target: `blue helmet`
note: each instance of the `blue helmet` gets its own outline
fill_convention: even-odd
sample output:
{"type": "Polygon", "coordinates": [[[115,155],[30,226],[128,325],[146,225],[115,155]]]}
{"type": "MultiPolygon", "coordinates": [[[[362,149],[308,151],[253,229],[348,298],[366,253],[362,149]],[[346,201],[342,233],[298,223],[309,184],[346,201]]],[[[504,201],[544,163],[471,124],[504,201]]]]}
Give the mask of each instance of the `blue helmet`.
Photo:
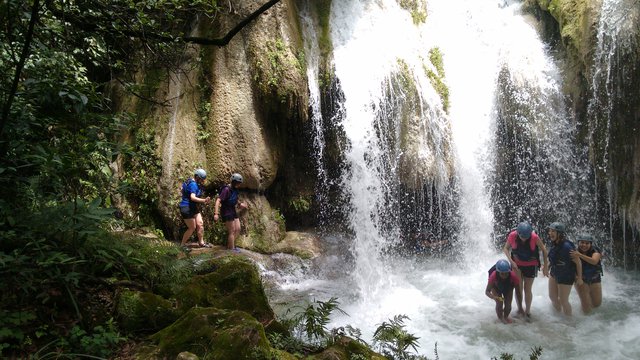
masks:
{"type": "Polygon", "coordinates": [[[517,231],[517,234],[523,238],[527,239],[531,237],[531,234],[533,230],[532,226],[527,222],[526,221],[518,224],[516,231],[517,231]]]}
{"type": "Polygon", "coordinates": [[[584,241],[593,243],[594,241],[593,237],[589,234],[580,234],[576,236],[576,240],[579,241],[584,241]]]}
{"type": "Polygon", "coordinates": [[[549,229],[555,230],[556,231],[560,233],[564,233],[566,232],[566,228],[564,224],[559,222],[554,222],[549,225],[549,229]]]}
{"type": "Polygon", "coordinates": [[[511,270],[511,265],[507,260],[501,259],[499,260],[498,260],[495,266],[496,266],[496,271],[500,272],[501,273],[510,272],[511,270]]]}
{"type": "Polygon", "coordinates": [[[201,168],[195,170],[194,175],[195,176],[201,179],[206,179],[206,177],[207,175],[205,170],[201,168]]]}

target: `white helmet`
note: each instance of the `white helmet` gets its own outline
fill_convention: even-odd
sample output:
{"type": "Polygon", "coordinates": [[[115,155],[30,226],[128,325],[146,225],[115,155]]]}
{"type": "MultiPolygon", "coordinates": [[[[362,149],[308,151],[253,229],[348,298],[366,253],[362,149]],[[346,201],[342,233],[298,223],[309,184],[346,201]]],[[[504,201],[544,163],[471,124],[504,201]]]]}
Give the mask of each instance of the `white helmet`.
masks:
{"type": "Polygon", "coordinates": [[[207,175],[205,170],[201,168],[195,170],[194,175],[195,176],[201,179],[206,179],[206,177],[207,175]]]}
{"type": "Polygon", "coordinates": [[[239,173],[235,173],[231,175],[231,182],[236,182],[241,183],[243,182],[243,178],[239,173]]]}

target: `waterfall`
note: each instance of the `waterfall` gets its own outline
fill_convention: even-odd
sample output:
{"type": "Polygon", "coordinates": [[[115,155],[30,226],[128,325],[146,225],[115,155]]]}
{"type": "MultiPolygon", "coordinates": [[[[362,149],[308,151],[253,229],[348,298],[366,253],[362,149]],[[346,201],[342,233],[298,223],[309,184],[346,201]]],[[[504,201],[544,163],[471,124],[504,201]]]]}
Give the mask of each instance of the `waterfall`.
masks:
{"type": "MultiPolygon", "coordinates": [[[[488,0],[430,0],[426,23],[415,23],[410,9],[403,9],[396,0],[332,0],[329,24],[333,58],[325,71],[334,76],[331,85],[321,86],[317,70],[310,69],[310,93],[320,100],[320,109],[313,110],[319,168],[325,169],[320,180],[340,188],[345,199],[327,198],[327,212],[344,212],[348,230],[324,237],[325,257],[313,260],[295,282],[289,277],[284,287],[287,300],[337,298],[346,314],[333,314],[330,327],[354,326],[362,331],[361,338],[370,341],[377,326],[400,313],[409,317],[406,330],[420,338],[419,354],[431,357],[436,342],[440,359],[490,359],[506,351],[525,359],[533,346],[542,346],[545,358],[640,358],[637,297],[640,292],[638,276],[608,270],[603,279],[604,304],[591,316],[582,315],[576,293],[570,295],[575,317],[567,320],[554,313],[548,301],[547,279],[540,275],[533,284],[532,323],[517,319],[512,326],[497,322],[493,302],[484,296],[488,268],[503,256],[499,249],[509,228],[525,218],[534,222],[541,233],[550,221],[565,221],[573,233],[603,226],[593,219],[594,177],[587,166],[586,149],[575,141],[577,130],[562,93],[559,67],[533,26],[534,20],[523,14],[520,1],[488,0]],[[423,233],[449,240],[448,257],[432,252],[397,251],[412,248],[414,235],[423,233]],[[435,90],[432,75],[440,72],[449,94],[435,90]],[[340,149],[341,155],[327,168],[330,149],[340,149]],[[437,67],[439,53],[444,68],[437,67]],[[340,256],[350,253],[349,262],[340,256]]],[[[316,55],[313,34],[321,33],[312,20],[303,25],[308,53],[316,55]]],[[[301,1],[303,24],[307,8],[314,0],[301,1]]],[[[309,67],[323,66],[308,61],[309,67]]]]}
{"type": "MultiPolygon", "coordinates": [[[[627,129],[635,127],[633,112],[627,99],[640,96],[637,85],[640,78],[640,59],[633,53],[637,50],[638,28],[640,24],[640,5],[637,0],[603,0],[598,25],[597,40],[591,73],[591,93],[587,109],[587,115],[589,123],[589,142],[594,154],[594,162],[600,176],[596,177],[596,187],[603,189],[604,199],[596,199],[596,206],[606,206],[606,214],[609,218],[609,231],[608,238],[615,239],[622,237],[618,243],[622,249],[617,249],[612,242],[606,250],[611,252],[613,258],[621,258],[623,267],[627,269],[627,260],[632,260],[637,271],[638,267],[637,260],[640,256],[635,236],[638,224],[628,223],[626,218],[634,219],[638,217],[639,211],[633,197],[626,205],[623,200],[618,199],[618,194],[630,191],[621,187],[634,187],[633,180],[620,179],[628,167],[632,166],[633,154],[629,154],[629,146],[634,140],[629,138],[627,129]],[[598,178],[608,179],[606,184],[598,184],[598,178]],[[632,234],[632,239],[627,239],[627,232],[632,234]],[[612,157],[618,159],[617,163],[612,161],[612,157]]],[[[632,191],[628,196],[635,196],[632,191]]]]}
{"type": "Polygon", "coordinates": [[[428,60],[430,48],[423,35],[412,22],[411,14],[400,8],[395,0],[373,2],[341,1],[332,2],[331,15],[331,33],[335,74],[344,97],[341,125],[348,144],[345,154],[345,167],[340,180],[350,197],[348,220],[354,237],[351,248],[356,260],[354,275],[363,297],[373,297],[388,285],[383,255],[389,247],[400,247],[413,238],[418,231],[442,232],[438,224],[420,225],[428,222],[429,215],[413,216],[424,208],[424,189],[431,191],[430,204],[443,212],[448,211],[447,190],[452,185],[449,170],[449,129],[441,98],[426,76],[433,66],[428,60]],[[412,226],[403,227],[407,218],[414,220],[412,226]]]}

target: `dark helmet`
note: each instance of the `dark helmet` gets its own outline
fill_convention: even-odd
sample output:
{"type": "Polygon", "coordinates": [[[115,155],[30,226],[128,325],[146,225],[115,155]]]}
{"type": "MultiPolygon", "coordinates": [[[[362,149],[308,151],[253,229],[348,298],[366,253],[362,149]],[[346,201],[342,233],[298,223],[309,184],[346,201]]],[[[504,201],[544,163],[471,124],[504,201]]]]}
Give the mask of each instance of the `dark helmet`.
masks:
{"type": "Polygon", "coordinates": [[[206,177],[207,175],[205,170],[201,168],[195,170],[194,175],[195,176],[201,179],[206,179],[206,177]]]}
{"type": "Polygon", "coordinates": [[[548,228],[556,231],[560,233],[564,233],[566,232],[566,228],[564,224],[559,222],[554,222],[550,224],[548,228]]]}
{"type": "Polygon", "coordinates": [[[497,271],[500,273],[510,272],[511,270],[511,265],[507,260],[501,259],[499,260],[498,260],[495,266],[497,271]]]}
{"type": "Polygon", "coordinates": [[[531,234],[533,230],[532,226],[527,222],[523,222],[519,223],[516,229],[518,236],[527,239],[531,237],[531,234]]]}
{"type": "Polygon", "coordinates": [[[235,173],[231,175],[231,182],[243,183],[243,178],[240,174],[236,173],[235,173]]]}
{"type": "Polygon", "coordinates": [[[576,241],[584,241],[593,243],[594,241],[593,237],[589,234],[580,234],[576,236],[576,241]]]}

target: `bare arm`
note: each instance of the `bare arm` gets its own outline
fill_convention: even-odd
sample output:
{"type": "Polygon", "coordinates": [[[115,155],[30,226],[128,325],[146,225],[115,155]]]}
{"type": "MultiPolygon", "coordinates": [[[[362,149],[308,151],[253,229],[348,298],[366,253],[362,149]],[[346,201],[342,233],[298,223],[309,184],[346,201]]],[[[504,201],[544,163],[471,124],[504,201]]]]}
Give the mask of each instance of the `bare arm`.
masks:
{"type": "Polygon", "coordinates": [[[513,269],[518,269],[518,267],[516,263],[513,260],[511,256],[511,249],[512,249],[508,241],[506,241],[504,246],[503,248],[503,252],[511,264],[513,269]]]}
{"type": "Polygon", "coordinates": [[[583,254],[578,251],[575,250],[571,252],[572,257],[573,257],[584,260],[586,262],[592,265],[597,265],[598,263],[601,259],[601,254],[598,252],[594,252],[591,257],[590,257],[585,254],[583,254]]]}
{"type": "Polygon", "coordinates": [[[199,198],[193,193],[190,194],[190,199],[192,202],[201,203],[207,203],[210,201],[210,197],[204,198],[199,198]]]}
{"type": "Polygon", "coordinates": [[[491,291],[493,287],[491,283],[492,282],[488,282],[488,283],[485,290],[485,295],[491,299],[494,300],[498,300],[498,297],[494,295],[493,295],[492,291],[491,291]]]}
{"type": "Polygon", "coordinates": [[[214,207],[214,221],[217,221],[218,219],[219,214],[219,210],[221,202],[220,198],[218,197],[215,202],[214,207]]]}
{"type": "Polygon", "coordinates": [[[582,285],[583,284],[582,275],[582,263],[579,257],[573,257],[572,260],[576,265],[576,282],[578,285],[582,285]]]}
{"type": "Polygon", "coordinates": [[[542,251],[544,264],[543,265],[543,272],[544,276],[548,276],[549,267],[548,254],[546,247],[540,238],[538,238],[537,243],[538,248],[542,251]]]}

